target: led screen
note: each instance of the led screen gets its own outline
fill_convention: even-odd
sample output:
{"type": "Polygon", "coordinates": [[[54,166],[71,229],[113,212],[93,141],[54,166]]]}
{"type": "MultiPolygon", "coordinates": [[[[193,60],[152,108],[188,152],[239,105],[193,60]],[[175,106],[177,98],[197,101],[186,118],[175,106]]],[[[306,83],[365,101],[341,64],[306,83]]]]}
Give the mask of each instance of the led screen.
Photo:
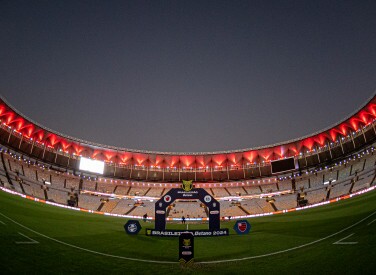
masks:
{"type": "Polygon", "coordinates": [[[79,170],[87,171],[96,173],[101,174],[103,174],[104,170],[104,162],[102,161],[94,160],[82,157],[81,157],[79,165],[79,170]]]}
{"type": "Polygon", "coordinates": [[[293,158],[282,159],[284,160],[272,161],[271,163],[272,173],[276,173],[288,171],[296,169],[295,164],[294,158],[292,157],[293,158]]]}

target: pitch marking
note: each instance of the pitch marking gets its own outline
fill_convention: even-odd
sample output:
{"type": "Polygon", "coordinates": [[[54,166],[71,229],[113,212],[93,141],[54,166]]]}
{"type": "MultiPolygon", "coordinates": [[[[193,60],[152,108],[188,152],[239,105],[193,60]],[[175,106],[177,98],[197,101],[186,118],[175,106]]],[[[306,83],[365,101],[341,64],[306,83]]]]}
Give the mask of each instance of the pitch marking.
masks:
{"type": "MultiPolygon", "coordinates": [[[[351,228],[352,228],[376,214],[376,211],[366,217],[355,223],[339,231],[327,236],[317,240],[298,246],[287,249],[269,253],[265,254],[247,257],[234,259],[222,260],[215,261],[197,262],[203,264],[211,264],[228,262],[232,262],[241,261],[272,256],[299,249],[300,248],[306,247],[322,241],[332,237],[341,233],[351,228]]],[[[10,218],[4,214],[0,213],[0,215],[23,228],[43,237],[58,243],[80,250],[99,255],[114,258],[128,260],[133,261],[153,263],[166,264],[177,264],[177,262],[165,261],[148,260],[133,258],[124,257],[95,251],[77,246],[61,241],[45,235],[27,227],[10,218]]]]}
{"type": "Polygon", "coordinates": [[[0,223],[4,225],[7,225],[2,221],[0,219],[0,223]]]}
{"type": "Polygon", "coordinates": [[[333,244],[344,245],[351,245],[358,244],[358,242],[343,242],[343,240],[347,239],[354,235],[354,233],[351,234],[339,240],[338,241],[333,243],[333,244]]]}
{"type": "Polygon", "coordinates": [[[372,223],[376,221],[376,219],[374,219],[374,220],[367,224],[367,226],[371,225],[372,223]]]}
{"type": "Polygon", "coordinates": [[[19,244],[38,244],[39,242],[19,232],[17,233],[19,234],[25,238],[29,240],[30,241],[16,242],[14,243],[19,244]]]}

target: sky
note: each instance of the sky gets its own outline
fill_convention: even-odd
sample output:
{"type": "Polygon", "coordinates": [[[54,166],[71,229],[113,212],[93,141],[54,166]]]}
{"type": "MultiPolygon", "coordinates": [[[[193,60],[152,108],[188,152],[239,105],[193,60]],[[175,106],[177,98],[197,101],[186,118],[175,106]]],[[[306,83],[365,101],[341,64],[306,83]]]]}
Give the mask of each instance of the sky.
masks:
{"type": "Polygon", "coordinates": [[[347,117],[374,95],[376,88],[376,1],[154,1],[2,1],[0,3],[0,94],[17,109],[30,118],[49,128],[71,136],[99,143],[127,148],[168,152],[206,152],[250,148],[293,139],[321,130],[347,117]]]}

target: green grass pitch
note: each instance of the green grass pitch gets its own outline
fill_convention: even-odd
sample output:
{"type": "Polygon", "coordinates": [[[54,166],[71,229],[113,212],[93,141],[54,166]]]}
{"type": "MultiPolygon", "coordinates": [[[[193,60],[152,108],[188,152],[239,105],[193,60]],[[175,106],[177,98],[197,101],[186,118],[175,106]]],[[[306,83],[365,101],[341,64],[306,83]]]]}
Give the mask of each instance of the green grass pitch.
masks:
{"type": "MultiPolygon", "coordinates": [[[[73,211],[28,200],[0,191],[0,233],[1,273],[61,273],[65,272],[86,273],[161,274],[183,273],[188,274],[208,273],[225,274],[263,274],[267,273],[290,274],[374,274],[376,266],[376,191],[343,201],[302,211],[272,216],[248,219],[252,226],[250,235],[236,235],[232,229],[234,221],[221,223],[221,228],[231,228],[229,237],[195,238],[195,264],[190,267],[181,267],[178,262],[178,238],[149,237],[145,236],[145,228],[153,228],[153,223],[140,222],[143,227],[138,236],[130,236],[126,234],[123,227],[127,219],[73,211]],[[128,258],[146,260],[142,261],[131,260],[128,258]]],[[[188,229],[207,228],[207,224],[190,224],[188,229]]],[[[179,224],[169,224],[167,228],[186,228],[179,224]]]]}

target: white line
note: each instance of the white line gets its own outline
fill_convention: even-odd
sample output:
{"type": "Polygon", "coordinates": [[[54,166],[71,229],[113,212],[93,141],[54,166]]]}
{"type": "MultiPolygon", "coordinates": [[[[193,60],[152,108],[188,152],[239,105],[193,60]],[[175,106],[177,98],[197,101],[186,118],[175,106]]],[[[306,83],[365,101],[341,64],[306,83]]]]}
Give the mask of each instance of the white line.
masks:
{"type": "Polygon", "coordinates": [[[0,219],[0,223],[4,225],[7,225],[2,221],[0,219]]]}
{"type": "Polygon", "coordinates": [[[334,244],[343,245],[349,245],[349,244],[351,245],[358,244],[358,242],[341,242],[344,240],[351,237],[351,236],[355,234],[353,233],[341,239],[336,242],[332,243],[334,244]]]}
{"type": "Polygon", "coordinates": [[[357,225],[372,216],[376,213],[376,211],[366,217],[352,225],[330,235],[312,242],[284,250],[274,252],[266,254],[253,256],[235,259],[222,260],[216,261],[200,262],[198,263],[205,264],[219,263],[228,262],[241,261],[246,260],[260,258],[280,254],[294,250],[308,246],[322,241],[339,234],[357,225]]]}
{"type": "MultiPolygon", "coordinates": [[[[298,246],[287,249],[269,253],[265,254],[247,257],[235,259],[221,260],[216,261],[198,262],[196,263],[204,264],[208,264],[229,262],[242,261],[246,260],[266,257],[284,253],[308,246],[322,241],[339,234],[359,224],[375,214],[376,214],[376,211],[366,217],[362,219],[354,224],[347,227],[337,232],[320,239],[298,246]]],[[[64,245],[95,254],[104,256],[109,257],[134,261],[153,263],[168,264],[177,264],[177,262],[165,261],[147,260],[134,258],[130,258],[121,256],[113,255],[96,251],[91,250],[60,241],[60,240],[55,239],[33,230],[23,225],[1,213],[0,215],[18,225],[25,229],[26,229],[36,234],[48,239],[64,245]]]]}
{"type": "Polygon", "coordinates": [[[25,238],[26,238],[30,241],[24,242],[14,242],[17,244],[38,244],[39,242],[19,232],[18,233],[25,238]]]}
{"type": "Polygon", "coordinates": [[[376,221],[376,219],[374,219],[374,220],[367,224],[367,226],[368,226],[374,222],[376,221]]]}
{"type": "Polygon", "coordinates": [[[173,264],[177,264],[177,262],[161,261],[148,260],[133,258],[129,258],[121,256],[113,255],[96,251],[91,250],[77,246],[55,239],[38,232],[23,225],[12,219],[1,213],[0,214],[0,215],[18,225],[23,228],[43,237],[61,244],[71,247],[84,251],[99,255],[115,258],[128,260],[135,261],[152,263],[173,264]]]}

